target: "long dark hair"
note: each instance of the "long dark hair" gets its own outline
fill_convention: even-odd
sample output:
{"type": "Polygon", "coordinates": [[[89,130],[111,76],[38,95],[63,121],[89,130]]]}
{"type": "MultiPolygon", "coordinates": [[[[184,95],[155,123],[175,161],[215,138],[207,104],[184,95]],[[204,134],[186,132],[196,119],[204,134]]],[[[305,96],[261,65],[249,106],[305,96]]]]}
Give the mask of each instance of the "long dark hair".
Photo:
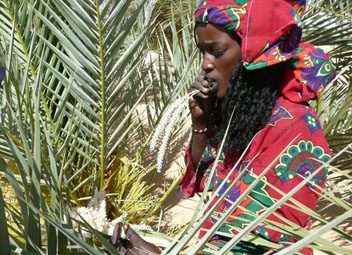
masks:
{"type": "Polygon", "coordinates": [[[234,111],[226,141],[225,140],[226,147],[230,152],[238,154],[242,153],[245,148],[256,133],[266,125],[271,115],[275,102],[279,95],[279,85],[283,75],[284,64],[280,64],[252,71],[246,70],[241,61],[234,71],[230,79],[226,96],[222,99],[217,100],[214,111],[211,117],[211,123],[210,125],[215,132],[214,136],[209,139],[213,145],[217,145],[223,138],[233,110],[234,111]]]}

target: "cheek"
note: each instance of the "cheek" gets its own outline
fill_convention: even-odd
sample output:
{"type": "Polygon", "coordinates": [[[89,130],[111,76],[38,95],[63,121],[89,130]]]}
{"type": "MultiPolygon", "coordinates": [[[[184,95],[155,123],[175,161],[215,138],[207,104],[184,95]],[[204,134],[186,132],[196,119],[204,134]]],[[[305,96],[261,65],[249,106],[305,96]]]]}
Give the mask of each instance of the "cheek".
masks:
{"type": "Polygon", "coordinates": [[[233,50],[235,51],[229,52],[229,56],[226,56],[226,58],[224,58],[221,64],[221,68],[220,72],[222,72],[222,76],[225,78],[226,82],[228,82],[231,76],[231,75],[237,66],[239,62],[240,58],[240,52],[233,50]]]}
{"type": "Polygon", "coordinates": [[[221,75],[221,79],[219,83],[219,87],[217,95],[220,98],[224,97],[226,94],[226,90],[228,86],[228,84],[232,74],[236,67],[238,63],[240,58],[238,57],[237,59],[236,57],[233,59],[229,59],[228,61],[224,61],[222,65],[218,67],[221,69],[219,70],[221,75]]]}

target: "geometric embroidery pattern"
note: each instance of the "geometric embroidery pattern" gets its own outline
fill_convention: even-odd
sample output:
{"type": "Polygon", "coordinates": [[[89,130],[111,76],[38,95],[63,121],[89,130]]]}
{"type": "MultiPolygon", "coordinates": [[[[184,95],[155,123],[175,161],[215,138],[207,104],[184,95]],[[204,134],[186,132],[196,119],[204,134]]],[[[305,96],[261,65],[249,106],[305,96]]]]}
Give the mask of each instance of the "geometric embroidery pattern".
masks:
{"type": "Polygon", "coordinates": [[[270,240],[270,236],[266,228],[262,226],[260,226],[256,228],[255,232],[265,238],[269,240],[270,240]]]}
{"type": "Polygon", "coordinates": [[[267,125],[274,126],[276,125],[279,120],[288,119],[292,119],[293,117],[284,107],[280,106],[278,106],[274,111],[267,125]]]}
{"type": "Polygon", "coordinates": [[[311,133],[312,134],[321,128],[319,121],[314,115],[308,112],[308,113],[303,116],[303,118],[307,124],[308,127],[311,133]]]}
{"type": "MultiPolygon", "coordinates": [[[[319,146],[314,146],[311,141],[307,141],[301,140],[297,145],[293,145],[289,147],[285,154],[280,157],[280,164],[277,165],[274,171],[283,184],[284,183],[294,178],[298,175],[303,177],[307,177],[317,170],[321,165],[325,163],[330,159],[330,155],[326,154],[323,149],[319,146]]],[[[326,179],[328,170],[326,166],[321,170],[309,181],[308,186],[312,189],[316,189],[315,185],[321,185],[326,179]]]]}
{"type": "MultiPolygon", "coordinates": [[[[233,202],[234,203],[240,195],[240,186],[241,185],[237,184],[231,190],[227,196],[227,198],[225,204],[225,208],[230,208],[233,202]],[[227,202],[228,201],[230,202],[227,202]]],[[[219,191],[218,196],[220,196],[224,194],[229,188],[231,184],[230,181],[231,180],[228,180],[224,183],[223,181],[219,180],[217,182],[216,180],[216,185],[217,189],[221,184],[223,184],[222,188],[219,191]]]]}
{"type": "MultiPolygon", "coordinates": [[[[238,208],[236,210],[228,219],[227,224],[223,225],[219,230],[219,233],[235,234],[237,233],[236,228],[242,228],[247,225],[251,222],[256,219],[256,215],[258,216],[262,211],[274,204],[274,202],[266,190],[267,180],[264,176],[257,184],[247,197],[241,202],[240,206],[243,207],[242,209],[238,208]]],[[[245,175],[242,181],[241,185],[243,185],[247,188],[258,178],[253,172],[253,170],[249,170],[245,175]]]]}

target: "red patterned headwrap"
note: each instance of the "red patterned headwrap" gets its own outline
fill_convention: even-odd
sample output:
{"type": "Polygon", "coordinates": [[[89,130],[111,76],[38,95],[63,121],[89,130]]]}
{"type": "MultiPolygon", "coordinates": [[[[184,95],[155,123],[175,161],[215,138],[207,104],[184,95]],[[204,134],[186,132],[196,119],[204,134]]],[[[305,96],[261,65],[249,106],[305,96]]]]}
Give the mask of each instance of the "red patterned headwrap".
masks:
{"type": "Polygon", "coordinates": [[[293,102],[304,102],[318,98],[323,88],[336,76],[335,69],[328,55],[321,50],[307,43],[301,41],[302,30],[301,25],[301,21],[305,6],[306,0],[201,0],[195,13],[195,19],[197,23],[209,23],[222,26],[229,30],[235,31],[242,41],[242,60],[246,69],[252,70],[261,68],[283,62],[287,62],[290,67],[285,73],[282,90],[282,95],[293,102]]]}

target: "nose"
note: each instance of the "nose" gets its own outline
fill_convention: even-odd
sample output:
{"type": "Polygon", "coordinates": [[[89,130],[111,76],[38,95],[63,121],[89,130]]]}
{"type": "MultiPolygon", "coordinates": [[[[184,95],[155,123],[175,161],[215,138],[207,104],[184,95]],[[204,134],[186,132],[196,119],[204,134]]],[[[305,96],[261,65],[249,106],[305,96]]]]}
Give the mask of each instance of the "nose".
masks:
{"type": "Polygon", "coordinates": [[[211,55],[207,53],[206,52],[203,56],[202,69],[205,73],[210,73],[214,68],[213,60],[211,55]]]}

